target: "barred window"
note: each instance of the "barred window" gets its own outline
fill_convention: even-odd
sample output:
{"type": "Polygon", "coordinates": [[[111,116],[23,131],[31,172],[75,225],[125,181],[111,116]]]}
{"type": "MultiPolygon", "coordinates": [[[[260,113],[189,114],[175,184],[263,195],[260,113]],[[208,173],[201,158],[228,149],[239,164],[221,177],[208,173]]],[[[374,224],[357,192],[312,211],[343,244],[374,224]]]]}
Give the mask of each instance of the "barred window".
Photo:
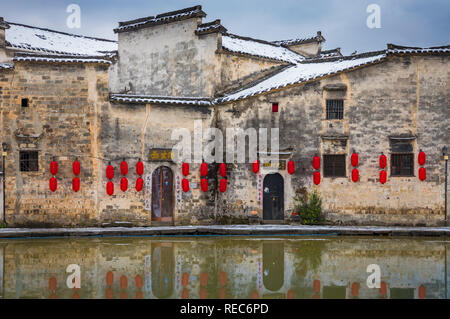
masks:
{"type": "Polygon", "coordinates": [[[28,172],[31,171],[38,171],[38,151],[19,151],[20,167],[20,171],[28,172]]]}
{"type": "Polygon", "coordinates": [[[412,153],[405,153],[401,154],[391,154],[391,176],[414,176],[414,157],[412,153]]]}
{"type": "Polygon", "coordinates": [[[343,119],[343,100],[341,99],[327,99],[326,102],[326,119],[343,119]]]}
{"type": "Polygon", "coordinates": [[[346,177],[346,166],[345,155],[324,155],[324,177],[346,177]]]}

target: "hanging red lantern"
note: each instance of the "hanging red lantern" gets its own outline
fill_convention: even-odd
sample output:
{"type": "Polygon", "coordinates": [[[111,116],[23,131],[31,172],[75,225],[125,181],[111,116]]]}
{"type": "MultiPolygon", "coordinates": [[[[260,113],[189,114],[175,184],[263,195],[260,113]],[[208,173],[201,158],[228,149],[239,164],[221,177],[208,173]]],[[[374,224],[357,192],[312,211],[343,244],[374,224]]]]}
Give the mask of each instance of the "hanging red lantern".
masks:
{"type": "Polygon", "coordinates": [[[57,179],[55,177],[51,177],[53,178],[50,178],[49,183],[49,187],[52,192],[55,192],[57,189],[57,179]]]}
{"type": "Polygon", "coordinates": [[[207,179],[203,178],[202,180],[201,178],[201,189],[203,192],[207,192],[208,190],[208,183],[207,179]]]}
{"type": "Polygon", "coordinates": [[[189,164],[187,163],[183,163],[182,166],[182,174],[185,176],[189,175],[189,164]]]}
{"type": "Polygon", "coordinates": [[[258,173],[260,168],[260,164],[258,160],[257,160],[253,162],[252,165],[252,170],[254,173],[258,173]]]}
{"type": "Polygon", "coordinates": [[[418,161],[419,165],[424,165],[426,161],[426,154],[422,151],[420,151],[418,155],[418,161]]]}
{"type": "Polygon", "coordinates": [[[359,284],[355,282],[354,282],[351,287],[351,293],[353,297],[357,297],[359,294],[359,284]]]}
{"type": "Polygon", "coordinates": [[[385,184],[387,180],[387,175],[386,171],[382,170],[381,172],[380,170],[380,178],[379,176],[380,182],[381,184],[385,184]]]}
{"type": "Polygon", "coordinates": [[[419,285],[418,291],[418,295],[419,299],[425,299],[426,295],[426,287],[422,285],[420,287],[419,285]]]}
{"type": "Polygon", "coordinates": [[[182,188],[184,192],[188,192],[190,187],[189,186],[189,181],[186,179],[182,179],[182,188]]]}
{"type": "Polygon", "coordinates": [[[138,176],[142,176],[144,172],[144,165],[142,161],[138,161],[136,164],[136,173],[138,176]]]}
{"type": "Polygon", "coordinates": [[[287,165],[287,169],[288,173],[292,175],[293,173],[294,175],[295,169],[295,162],[293,161],[289,161],[287,165]]]}
{"type": "Polygon", "coordinates": [[[80,179],[76,177],[72,179],[72,188],[74,192],[78,192],[80,188],[80,179]]]}
{"type": "Polygon", "coordinates": [[[114,186],[113,181],[112,183],[111,181],[107,183],[106,188],[107,194],[111,196],[112,195],[114,194],[114,186]]]}
{"type": "Polygon", "coordinates": [[[424,167],[420,167],[422,168],[419,168],[419,179],[422,181],[426,180],[426,169],[424,167]]]}
{"type": "Polygon", "coordinates": [[[112,178],[113,180],[114,174],[114,167],[112,165],[108,165],[106,169],[106,177],[111,180],[112,178]]]}
{"type": "Polygon", "coordinates": [[[383,154],[382,154],[379,159],[379,164],[380,168],[384,169],[386,167],[387,163],[387,157],[383,154]]]}
{"type": "Polygon", "coordinates": [[[314,156],[313,159],[313,167],[316,171],[317,170],[320,168],[320,157],[316,156],[314,156]]]}
{"type": "Polygon", "coordinates": [[[359,161],[359,157],[357,153],[353,153],[351,156],[351,163],[353,167],[356,167],[358,165],[359,161]]]}
{"type": "Polygon", "coordinates": [[[57,175],[58,171],[58,163],[56,161],[52,161],[50,164],[50,169],[51,175],[57,175]]]}
{"type": "Polygon", "coordinates": [[[123,175],[127,175],[128,171],[128,165],[126,161],[122,161],[120,164],[120,168],[122,176],[123,175]]]}
{"type": "Polygon", "coordinates": [[[79,161],[74,161],[72,165],[73,170],[73,174],[75,175],[79,175],[80,173],[80,168],[81,166],[79,161]]]}
{"type": "Polygon", "coordinates": [[[319,171],[317,171],[313,173],[313,180],[315,185],[319,185],[320,184],[321,176],[319,171]]]}
{"type": "Polygon", "coordinates": [[[122,179],[121,177],[120,186],[121,189],[124,193],[127,190],[128,186],[128,182],[127,178],[123,177],[122,179]]]}
{"type": "Polygon", "coordinates": [[[219,186],[220,193],[221,191],[222,193],[226,191],[227,187],[227,180],[225,179],[221,179],[219,186]]]}
{"type": "Polygon", "coordinates": [[[137,178],[135,187],[136,191],[140,192],[143,189],[144,181],[140,176],[139,178],[137,178]]]}
{"type": "Polygon", "coordinates": [[[314,280],[313,285],[313,290],[315,293],[319,293],[320,291],[320,280],[316,280],[318,279],[314,280]]]}
{"type": "Polygon", "coordinates": [[[225,163],[221,163],[219,167],[219,173],[222,177],[226,177],[227,173],[227,168],[225,163]]]}
{"type": "Polygon", "coordinates": [[[385,282],[381,282],[380,285],[379,291],[380,295],[384,296],[385,294],[386,296],[387,290],[387,286],[385,282]]]}
{"type": "Polygon", "coordinates": [[[202,163],[200,169],[201,176],[206,176],[208,171],[208,165],[206,163],[202,163]]]}
{"type": "Polygon", "coordinates": [[[359,180],[359,173],[358,169],[353,169],[352,172],[352,181],[354,182],[358,182],[359,180]]]}

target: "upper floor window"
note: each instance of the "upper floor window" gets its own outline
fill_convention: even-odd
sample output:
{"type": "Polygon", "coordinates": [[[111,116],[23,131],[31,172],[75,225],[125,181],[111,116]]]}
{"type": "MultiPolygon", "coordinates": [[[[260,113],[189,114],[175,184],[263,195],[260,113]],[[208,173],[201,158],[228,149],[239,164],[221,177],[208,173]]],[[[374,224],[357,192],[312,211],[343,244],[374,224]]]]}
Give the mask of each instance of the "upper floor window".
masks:
{"type": "Polygon", "coordinates": [[[393,153],[395,154],[391,154],[391,176],[414,176],[414,158],[413,153],[403,153],[397,154],[393,153]]]}
{"type": "Polygon", "coordinates": [[[26,172],[33,171],[38,171],[38,151],[19,151],[19,155],[20,171],[26,172]]]}
{"type": "Polygon", "coordinates": [[[29,99],[27,98],[22,98],[21,101],[21,106],[24,107],[28,107],[29,105],[29,99]]]}
{"type": "Polygon", "coordinates": [[[324,161],[324,177],[346,177],[346,168],[345,155],[324,155],[323,159],[324,161]]]}
{"type": "Polygon", "coordinates": [[[342,99],[327,99],[326,102],[326,118],[327,120],[332,119],[343,119],[343,109],[344,105],[342,99]]]}

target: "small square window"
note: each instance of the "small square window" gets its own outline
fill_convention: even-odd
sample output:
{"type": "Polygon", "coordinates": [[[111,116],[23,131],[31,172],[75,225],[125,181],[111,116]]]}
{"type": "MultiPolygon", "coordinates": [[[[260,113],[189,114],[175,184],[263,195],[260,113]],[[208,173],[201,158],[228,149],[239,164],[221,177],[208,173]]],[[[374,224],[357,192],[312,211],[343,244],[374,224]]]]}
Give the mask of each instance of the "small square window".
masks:
{"type": "Polygon", "coordinates": [[[326,119],[343,119],[343,107],[344,107],[342,99],[332,99],[328,100],[327,98],[326,103],[326,119]]]}
{"type": "Polygon", "coordinates": [[[279,111],[278,104],[279,103],[272,103],[272,112],[274,112],[274,113],[279,111]]]}
{"type": "Polygon", "coordinates": [[[29,99],[27,98],[22,98],[21,101],[21,106],[24,107],[28,107],[29,105],[29,99]]]}
{"type": "Polygon", "coordinates": [[[346,168],[345,155],[324,155],[324,177],[346,177],[346,168]]]}
{"type": "Polygon", "coordinates": [[[27,172],[34,171],[38,171],[38,151],[19,151],[19,155],[20,171],[27,172]]]}
{"type": "Polygon", "coordinates": [[[391,176],[414,176],[414,157],[412,153],[407,153],[403,154],[391,154],[391,176]]]}

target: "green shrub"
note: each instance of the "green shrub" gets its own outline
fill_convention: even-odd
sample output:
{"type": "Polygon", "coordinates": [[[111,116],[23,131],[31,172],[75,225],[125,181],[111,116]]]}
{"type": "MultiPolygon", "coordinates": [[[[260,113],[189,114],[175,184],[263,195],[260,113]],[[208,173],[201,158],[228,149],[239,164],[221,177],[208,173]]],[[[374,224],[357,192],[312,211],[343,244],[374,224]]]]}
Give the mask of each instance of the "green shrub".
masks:
{"type": "Polygon", "coordinates": [[[315,190],[309,194],[305,191],[298,193],[294,199],[296,208],[296,210],[299,214],[302,220],[302,224],[309,225],[319,224],[323,221],[322,210],[322,200],[318,192],[315,190]]]}

